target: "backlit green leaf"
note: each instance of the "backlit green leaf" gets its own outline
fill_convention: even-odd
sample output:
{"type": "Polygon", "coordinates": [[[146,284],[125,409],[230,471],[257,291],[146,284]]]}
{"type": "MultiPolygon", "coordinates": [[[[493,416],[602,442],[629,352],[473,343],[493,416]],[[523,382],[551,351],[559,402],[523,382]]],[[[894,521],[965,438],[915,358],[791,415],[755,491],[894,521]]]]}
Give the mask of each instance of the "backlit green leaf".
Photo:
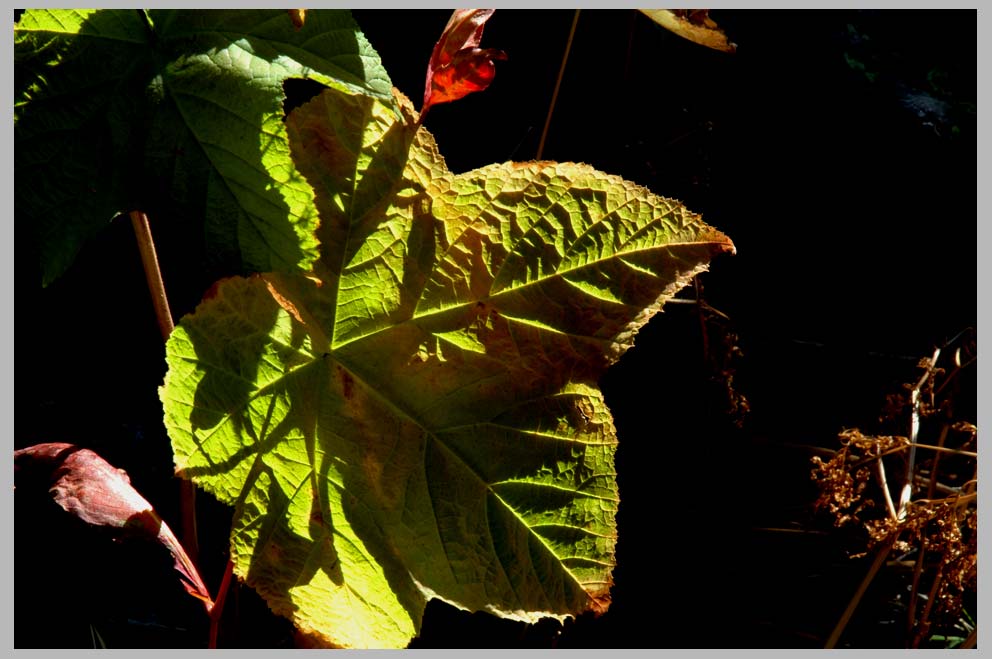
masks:
{"type": "Polygon", "coordinates": [[[417,129],[406,99],[402,121],[376,99],[329,90],[292,114],[287,121],[294,161],[315,190],[322,248],[319,262],[310,275],[274,274],[228,280],[177,327],[168,344],[169,372],[161,392],[178,471],[236,508],[232,540],[237,570],[273,607],[328,643],[348,647],[404,647],[418,631],[426,600],[435,596],[460,607],[526,621],[604,611],[610,602],[619,497],[614,466],[617,435],[596,381],[632,345],[636,331],[717,254],[734,250],[731,241],[676,202],[582,164],[542,162],[498,164],[456,176],[448,171],[426,129],[417,129]]]}

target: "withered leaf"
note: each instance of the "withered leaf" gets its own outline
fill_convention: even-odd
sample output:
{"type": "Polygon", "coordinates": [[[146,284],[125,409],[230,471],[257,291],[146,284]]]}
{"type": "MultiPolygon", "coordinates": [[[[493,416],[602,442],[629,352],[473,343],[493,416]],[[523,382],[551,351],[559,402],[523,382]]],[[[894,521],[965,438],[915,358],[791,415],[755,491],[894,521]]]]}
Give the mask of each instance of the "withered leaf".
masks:
{"type": "Polygon", "coordinates": [[[150,503],[135,490],[125,472],[112,466],[94,451],[66,443],[43,443],[14,451],[15,473],[47,474],[51,485],[49,491],[59,506],[90,525],[111,528],[123,533],[145,537],[164,545],[173,556],[175,569],[181,574],[183,586],[189,594],[203,601],[209,610],[214,603],[196,568],[169,527],[154,510],[150,503]]]}
{"type": "Polygon", "coordinates": [[[641,12],[663,27],[688,40],[715,50],[731,53],[736,52],[736,44],[730,42],[726,35],[710,17],[707,9],[683,9],[679,10],[657,9],[640,9],[641,12]]]}

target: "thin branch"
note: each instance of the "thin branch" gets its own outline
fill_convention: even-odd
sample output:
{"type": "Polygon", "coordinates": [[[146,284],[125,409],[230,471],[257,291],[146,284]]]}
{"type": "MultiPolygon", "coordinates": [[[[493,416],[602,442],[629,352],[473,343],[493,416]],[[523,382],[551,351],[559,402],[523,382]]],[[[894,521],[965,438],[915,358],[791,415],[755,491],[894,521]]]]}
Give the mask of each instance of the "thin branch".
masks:
{"type": "MultiPolygon", "coordinates": [[[[952,487],[942,483],[937,482],[934,487],[934,494],[942,494],[952,496],[957,495],[961,493],[961,488],[957,487],[952,487]]],[[[918,484],[923,484],[929,481],[924,476],[916,475],[915,479],[918,484]]],[[[933,500],[934,498],[933,494],[928,494],[926,500],[933,500]]]]}
{"type": "MultiPolygon", "coordinates": [[[[961,362],[962,346],[957,346],[954,351],[953,361],[954,367],[950,373],[945,376],[943,382],[935,390],[934,395],[939,396],[948,385],[954,380],[957,375],[972,364],[977,360],[977,355],[972,357],[966,361],[961,362]]],[[[946,342],[942,348],[946,350],[953,344],[970,332],[974,332],[974,328],[967,327],[946,342]]]]}
{"type": "Polygon", "coordinates": [[[938,451],[934,458],[930,478],[927,489],[927,498],[932,498],[937,484],[938,467],[940,455],[940,451],[944,449],[944,445],[949,429],[949,424],[945,423],[942,426],[937,445],[938,451]]]}
{"type": "Polygon", "coordinates": [[[914,444],[909,443],[886,450],[876,456],[870,456],[853,465],[852,469],[858,468],[876,459],[895,454],[913,448],[919,448],[961,455],[967,457],[977,458],[978,454],[974,452],[931,445],[918,443],[914,444]]]}
{"type": "Polygon", "coordinates": [[[581,9],[576,9],[571,26],[558,75],[547,114],[546,119],[539,142],[535,158],[537,160],[541,159],[552,116],[574,37],[581,9]]]}
{"type": "Polygon", "coordinates": [[[880,485],[884,495],[886,505],[890,515],[893,520],[899,520],[901,518],[895,509],[888,486],[883,462],[881,458],[877,458],[878,475],[880,480],[880,485]]]}
{"type": "Polygon", "coordinates": [[[878,552],[866,575],[859,586],[825,644],[824,649],[834,649],[864,595],[875,576],[883,565],[895,542],[897,535],[893,536],[885,545],[878,547],[878,552]]]}
{"type": "Polygon", "coordinates": [[[977,626],[972,629],[968,636],[965,640],[959,647],[961,649],[972,649],[976,646],[977,642],[977,626]]]}
{"type": "Polygon", "coordinates": [[[908,606],[907,619],[907,639],[911,639],[916,623],[915,619],[916,615],[917,602],[919,595],[919,584],[926,550],[924,546],[921,546],[918,552],[913,574],[911,589],[908,606]]]}
{"type": "Polygon", "coordinates": [[[944,379],[940,386],[938,386],[934,393],[935,396],[939,396],[943,391],[953,380],[957,375],[977,361],[977,357],[973,357],[965,362],[955,366],[955,367],[944,379]]]}
{"type": "Polygon", "coordinates": [[[952,502],[957,506],[977,500],[977,493],[963,494],[958,493],[958,494],[941,499],[919,499],[916,503],[924,504],[929,503],[950,503],[952,502]]]}
{"type": "Polygon", "coordinates": [[[760,532],[775,533],[790,534],[813,535],[824,536],[829,535],[827,532],[818,530],[771,527],[751,527],[751,532],[760,532]]]}
{"type": "Polygon", "coordinates": [[[701,335],[703,364],[709,363],[709,341],[705,314],[703,309],[703,305],[701,285],[698,276],[693,276],[693,284],[697,300],[699,300],[699,304],[697,308],[701,335]]]}
{"type": "Polygon", "coordinates": [[[979,457],[977,452],[949,448],[939,445],[932,445],[917,443],[916,444],[908,445],[944,453],[948,453],[968,457],[975,458],[979,457]]]}
{"type": "Polygon", "coordinates": [[[926,382],[933,376],[936,365],[941,352],[941,348],[936,348],[924,373],[912,391],[910,396],[911,408],[910,431],[910,448],[902,490],[900,497],[899,510],[899,519],[904,518],[906,511],[906,507],[911,499],[913,475],[915,466],[916,447],[919,436],[921,407],[920,398],[921,391],[926,382]]]}
{"type": "Polygon", "coordinates": [[[921,616],[916,632],[910,648],[917,649],[929,631],[930,627],[930,614],[943,579],[943,573],[944,563],[938,564],[936,574],[927,598],[927,603],[921,616]]]}

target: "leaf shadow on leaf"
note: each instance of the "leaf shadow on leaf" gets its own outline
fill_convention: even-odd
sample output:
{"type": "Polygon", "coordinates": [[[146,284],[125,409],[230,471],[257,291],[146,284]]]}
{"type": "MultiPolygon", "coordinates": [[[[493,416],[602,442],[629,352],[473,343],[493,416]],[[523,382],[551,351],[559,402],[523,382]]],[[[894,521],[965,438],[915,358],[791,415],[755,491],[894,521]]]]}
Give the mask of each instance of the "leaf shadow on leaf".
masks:
{"type": "Polygon", "coordinates": [[[348,11],[313,11],[307,17],[305,29],[297,29],[284,9],[208,9],[204,10],[150,10],[150,16],[155,24],[179,39],[190,39],[208,32],[220,35],[235,35],[246,44],[248,51],[273,63],[284,57],[299,62],[319,79],[333,76],[339,83],[358,90],[371,88],[385,99],[389,94],[388,81],[378,78],[367,81],[370,64],[360,55],[361,45],[355,35],[358,27],[348,11]],[[330,48],[334,49],[332,58],[328,56],[330,48]]]}
{"type": "MultiPolygon", "coordinates": [[[[312,499],[309,529],[311,537],[306,537],[290,529],[289,518],[290,496],[277,481],[271,466],[266,465],[262,458],[263,452],[257,457],[250,477],[236,506],[235,520],[244,521],[246,507],[265,501],[264,514],[257,518],[260,522],[258,530],[250,529],[248,525],[234,527],[234,534],[257,533],[260,539],[253,544],[250,565],[246,578],[249,584],[264,594],[271,601],[279,602],[281,607],[296,610],[288,593],[293,586],[310,582],[319,569],[338,587],[344,582],[333,541],[329,541],[333,530],[321,512],[317,498],[312,499]],[[294,579],[277,578],[295,569],[297,575],[294,579]],[[319,560],[310,558],[319,552],[319,560]]],[[[284,615],[290,615],[285,611],[278,611],[284,615]]]]}
{"type": "Polygon", "coordinates": [[[255,440],[251,444],[242,446],[221,461],[212,462],[207,466],[199,466],[185,467],[181,469],[181,475],[191,478],[201,476],[223,474],[232,470],[237,466],[247,461],[253,456],[255,461],[285,439],[286,435],[285,429],[278,426],[270,432],[260,431],[252,426],[249,420],[246,424],[245,419],[233,415],[230,417],[232,425],[239,434],[243,433],[255,440]]]}
{"type": "MultiPolygon", "coordinates": [[[[231,274],[308,269],[317,256],[311,191],[292,165],[282,120],[283,78],[294,74],[389,99],[389,80],[347,10],[315,12],[298,32],[284,10],[105,10],[82,15],[42,11],[22,17],[15,52],[15,165],[19,180],[16,193],[17,222],[32,228],[45,286],[69,267],[81,246],[119,214],[141,209],[161,228],[156,232],[161,246],[174,246],[178,259],[205,260],[214,278],[231,274]],[[70,24],[53,26],[71,15],[70,24]]],[[[160,250],[168,265],[168,249],[160,250]]]]}
{"type": "MultiPolygon", "coordinates": [[[[277,613],[291,617],[294,609],[289,592],[293,586],[311,581],[319,569],[333,582],[340,586],[343,582],[336,551],[332,542],[327,542],[333,531],[331,521],[321,508],[319,498],[312,497],[308,538],[290,529],[289,510],[292,494],[279,480],[267,460],[279,446],[291,440],[288,436],[297,428],[286,419],[272,427],[254,428],[249,420],[232,415],[230,419],[239,436],[247,435],[255,440],[251,445],[244,445],[220,462],[185,468],[182,472],[184,477],[191,478],[228,473],[241,466],[250,464],[248,474],[235,503],[235,525],[232,531],[232,540],[241,535],[258,535],[259,539],[252,543],[248,572],[244,576],[248,583],[266,597],[277,613]],[[280,579],[289,569],[299,576],[292,579],[280,579]],[[319,555],[319,560],[310,560],[313,555],[319,555]]],[[[303,414],[311,416],[313,400],[292,404],[304,408],[303,414]]],[[[313,456],[312,437],[307,439],[308,453],[313,456]]],[[[244,392],[245,400],[250,402],[250,393],[244,392]]],[[[274,397],[269,403],[270,411],[275,402],[274,397]]],[[[292,410],[287,418],[295,418],[292,410]]],[[[216,419],[217,424],[223,423],[224,419],[216,419]]]]}
{"type": "MultiPolygon", "coordinates": [[[[322,247],[321,261],[326,269],[323,276],[337,279],[367,242],[389,219],[388,206],[394,204],[393,213],[413,212],[414,220],[410,241],[418,245],[411,259],[420,269],[404,269],[404,280],[401,292],[409,297],[418,293],[429,270],[434,253],[434,226],[423,186],[403,177],[417,128],[409,115],[402,121],[391,120],[385,132],[375,138],[374,148],[363,143],[369,126],[375,124],[374,113],[381,110],[381,104],[370,96],[348,94],[335,89],[325,89],[322,93],[289,114],[287,121],[294,161],[315,192],[315,205],[321,220],[317,233],[322,247]],[[398,199],[396,193],[403,185],[415,187],[398,199]]],[[[408,313],[414,300],[408,299],[399,308],[408,313]]],[[[409,112],[408,102],[400,101],[401,112],[409,112]]]]}
{"type": "MultiPolygon", "coordinates": [[[[274,300],[257,295],[257,303],[252,307],[255,312],[252,335],[237,341],[229,341],[225,334],[210,335],[206,332],[194,332],[190,328],[188,336],[198,361],[214,364],[220,367],[208,370],[198,385],[189,418],[193,431],[213,428],[227,416],[228,410],[223,401],[215,400],[207,391],[230,391],[229,400],[244,400],[249,397],[258,373],[258,367],[264,355],[262,348],[264,338],[275,324],[279,309],[274,300]]],[[[243,419],[234,415],[231,420],[240,431],[243,419]]]]}
{"type": "Polygon", "coordinates": [[[297,215],[286,200],[300,195],[304,182],[279,171],[280,149],[285,150],[285,135],[280,135],[278,121],[284,94],[279,82],[268,78],[250,79],[240,69],[223,65],[224,58],[240,55],[267,58],[274,69],[279,55],[251,40],[235,39],[223,33],[200,32],[194,40],[162,35],[162,44],[168,64],[163,67],[162,100],[157,112],[151,117],[142,175],[136,179],[142,186],[144,207],[151,207],[153,217],[161,217],[185,227],[187,234],[201,225],[207,261],[213,270],[225,274],[291,270],[309,259],[302,245],[300,229],[313,220],[297,215]]]}
{"type": "MultiPolygon", "coordinates": [[[[186,477],[223,475],[250,467],[235,504],[232,550],[242,558],[236,564],[248,567],[241,576],[265,598],[274,612],[292,619],[300,628],[318,636],[328,630],[315,628],[311,611],[303,610],[296,602],[308,599],[298,591],[326,581],[343,592],[356,594],[360,600],[369,587],[354,560],[356,550],[360,556],[359,561],[380,566],[383,578],[409,616],[418,626],[426,601],[389,545],[377,521],[357,492],[368,492],[369,480],[349,478],[349,470],[331,469],[334,462],[361,461],[362,447],[352,447],[358,454],[341,449],[341,437],[330,419],[340,419],[327,400],[341,398],[343,385],[337,375],[341,369],[325,356],[303,367],[279,383],[292,402],[283,420],[271,427],[249,428],[250,422],[241,422],[239,434],[257,438],[251,446],[243,446],[224,461],[183,470],[186,477]],[[345,551],[353,555],[342,564],[337,543],[346,542],[345,551]],[[344,525],[345,531],[335,530],[336,521],[344,525]],[[305,452],[306,466],[299,464],[305,452]],[[327,387],[340,389],[331,394],[327,387]]],[[[348,631],[338,630],[346,639],[348,631]]]]}
{"type": "MultiPolygon", "coordinates": [[[[312,12],[304,30],[297,30],[284,10],[260,10],[150,11],[153,21],[173,47],[174,68],[183,70],[181,96],[190,105],[203,100],[202,111],[223,110],[226,117],[210,127],[226,136],[220,149],[190,129],[178,132],[165,127],[155,133],[166,140],[180,134],[194,151],[203,151],[212,166],[205,174],[197,171],[177,185],[166,186],[155,198],[169,200],[169,189],[194,190],[199,202],[193,209],[208,207],[205,229],[209,249],[207,255],[224,273],[291,272],[317,258],[312,236],[317,217],[309,212],[313,195],[303,178],[291,166],[281,107],[287,96],[282,84],[292,62],[298,62],[307,76],[321,83],[336,84],[388,97],[388,81],[363,79],[367,65],[359,54],[363,47],[356,35],[357,28],[347,11],[312,12]],[[256,58],[269,64],[269,72],[260,76],[224,62],[245,57],[256,58]],[[329,56],[327,43],[333,43],[334,57],[329,56]]],[[[168,156],[187,152],[183,145],[159,151],[166,156],[157,173],[184,175],[168,156]]],[[[191,107],[168,117],[190,124],[191,107]]]]}

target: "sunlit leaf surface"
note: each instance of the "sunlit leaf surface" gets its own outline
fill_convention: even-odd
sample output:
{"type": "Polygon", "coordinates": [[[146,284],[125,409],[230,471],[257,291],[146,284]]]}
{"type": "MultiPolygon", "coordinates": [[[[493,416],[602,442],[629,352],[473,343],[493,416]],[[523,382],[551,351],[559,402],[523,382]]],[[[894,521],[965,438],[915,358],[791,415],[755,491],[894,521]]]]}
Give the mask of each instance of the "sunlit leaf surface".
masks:
{"type": "Polygon", "coordinates": [[[168,344],[169,372],[161,392],[179,471],[236,508],[232,542],[237,571],[279,612],[330,644],[348,647],[403,647],[417,634],[426,601],[435,596],[460,607],[526,621],[604,611],[610,602],[619,497],[614,466],[617,435],[596,381],[632,344],[638,329],[717,254],[734,250],[729,239],[676,202],[582,164],[542,162],[500,164],[452,175],[405,100],[402,120],[376,99],[328,90],[289,116],[288,129],[294,161],[314,189],[320,218],[321,258],[309,276],[277,274],[227,280],[176,328],[168,344]]]}

